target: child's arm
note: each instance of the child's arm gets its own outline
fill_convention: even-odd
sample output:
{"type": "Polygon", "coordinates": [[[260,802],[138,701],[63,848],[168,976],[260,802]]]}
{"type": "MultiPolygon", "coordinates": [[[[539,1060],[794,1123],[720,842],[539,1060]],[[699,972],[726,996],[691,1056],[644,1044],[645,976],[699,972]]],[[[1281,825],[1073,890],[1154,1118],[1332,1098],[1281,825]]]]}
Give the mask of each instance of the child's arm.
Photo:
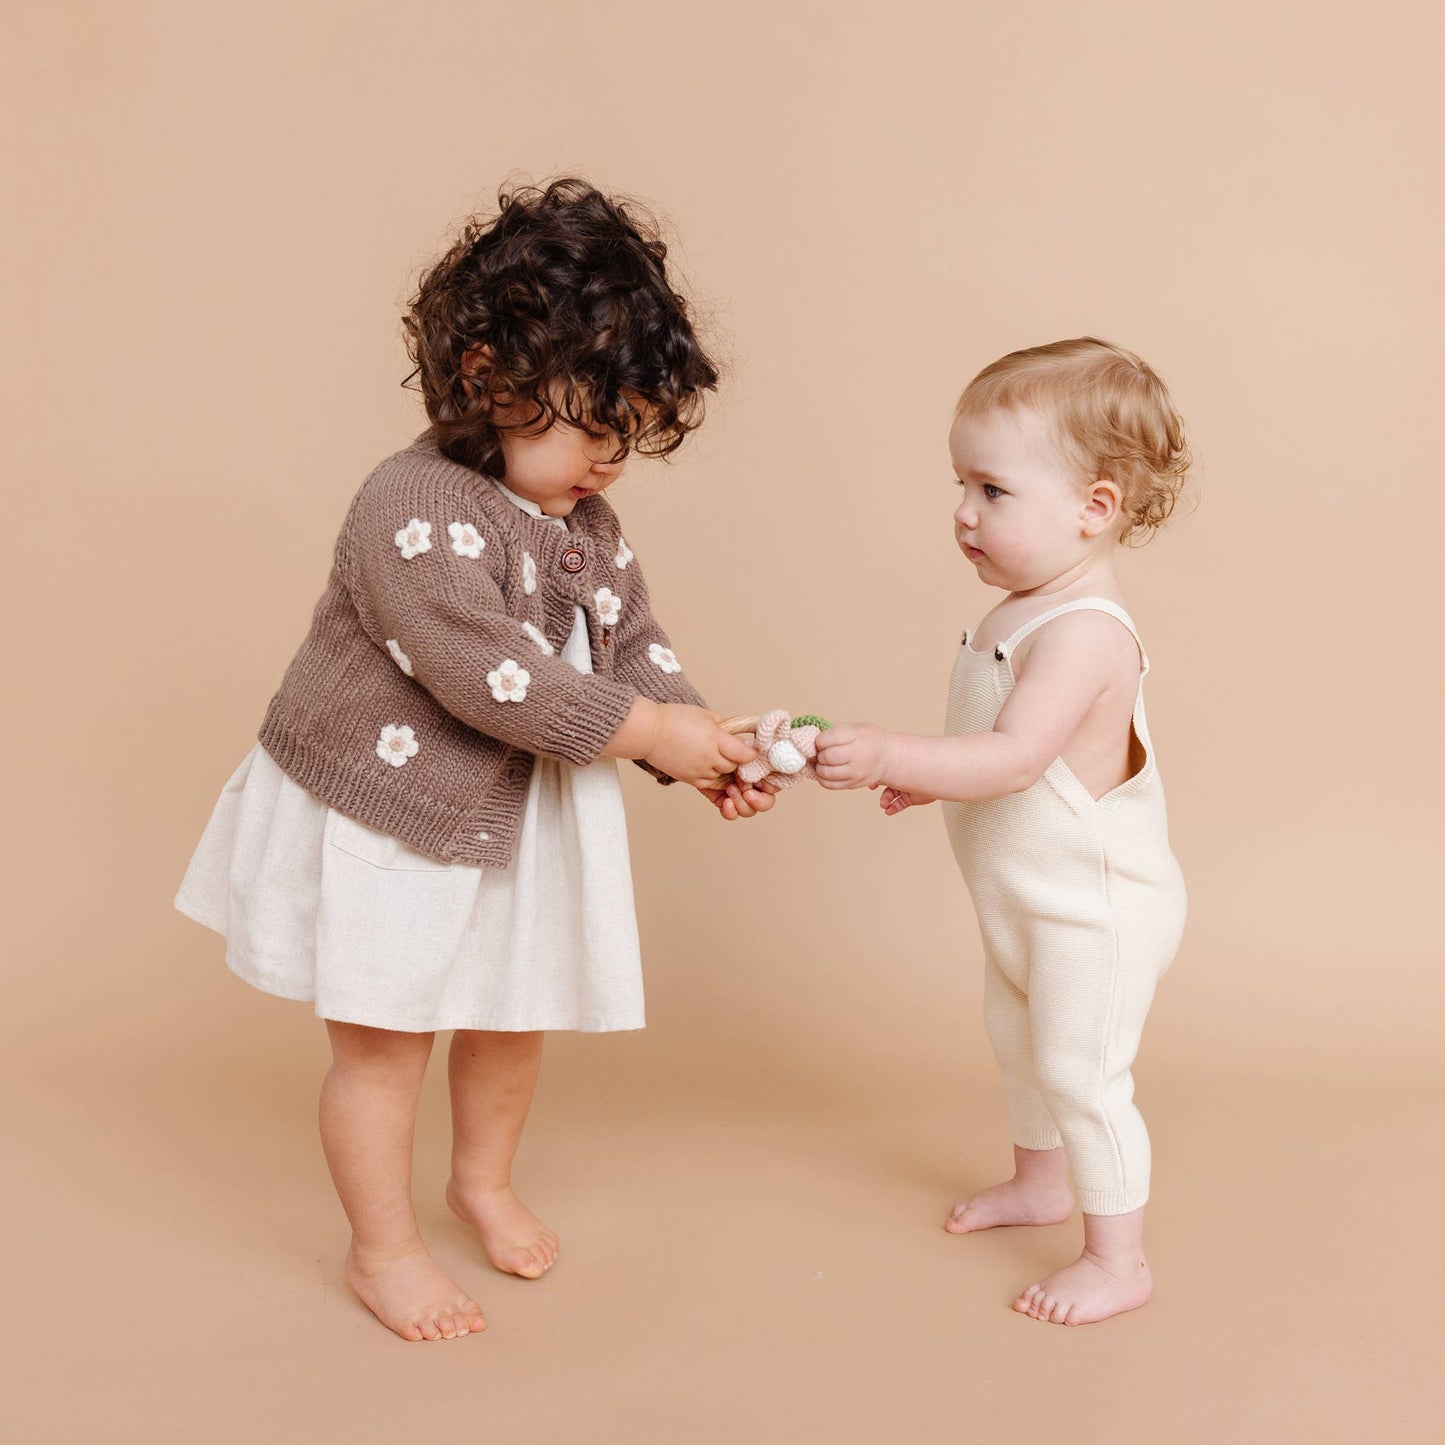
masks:
{"type": "Polygon", "coordinates": [[[613,665],[615,675],[644,696],[659,702],[675,702],[706,706],[703,697],[685,676],[682,665],[672,648],[670,640],[653,613],[648,587],[640,563],[619,535],[617,557],[627,559],[626,569],[619,569],[618,589],[622,592],[623,601],[617,625],[613,632],[612,646],[617,650],[613,665]]]}
{"type": "Polygon", "coordinates": [[[377,646],[405,659],[405,671],[457,719],[480,732],[530,752],[551,755],[582,767],[603,755],[640,757],[696,786],[714,785],[753,754],[703,709],[689,705],[665,705],[639,696],[637,689],[621,679],[578,672],[510,615],[487,558],[457,555],[441,537],[407,555],[395,540],[397,528],[416,515],[467,517],[466,498],[421,496],[407,477],[374,478],[357,497],[338,546],[337,563],[364,628],[377,646]]]}
{"type": "MultiPolygon", "coordinates": [[[[685,703],[706,707],[702,697],[685,676],[669,638],[656,619],[641,564],[618,531],[616,557],[627,564],[620,570],[619,584],[625,599],[612,644],[618,652],[614,663],[615,676],[634,687],[644,697],[660,702],[685,703]]],[[[726,821],[751,817],[771,809],[776,799],[768,789],[745,787],[731,781],[723,788],[702,788],[703,794],[726,821]]],[[[673,781],[664,768],[648,767],[663,782],[673,781]]]]}
{"type": "Polygon", "coordinates": [[[898,812],[913,802],[936,800],[979,801],[1028,789],[1059,755],[1108,685],[1118,665],[1118,640],[1109,629],[1095,625],[1093,613],[1068,614],[1039,631],[992,732],[971,735],[935,737],[890,732],[866,723],[835,728],[819,737],[818,776],[825,789],[887,786],[882,802],[886,812],[898,812]]]}

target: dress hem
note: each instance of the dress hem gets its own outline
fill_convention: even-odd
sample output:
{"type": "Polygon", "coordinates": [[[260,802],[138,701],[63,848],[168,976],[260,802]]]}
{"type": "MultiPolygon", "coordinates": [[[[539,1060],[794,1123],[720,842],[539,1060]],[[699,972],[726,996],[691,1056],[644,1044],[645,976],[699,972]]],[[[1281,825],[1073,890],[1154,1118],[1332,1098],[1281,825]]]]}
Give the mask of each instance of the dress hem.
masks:
{"type": "MultiPolygon", "coordinates": [[[[639,1031],[645,1029],[645,1019],[637,1021],[590,1020],[586,1022],[492,1021],[448,1021],[416,1023],[401,1023],[360,1016],[357,1011],[323,1013],[318,1005],[315,1009],[317,1016],[330,1021],[405,1033],[426,1033],[458,1030],[494,1032],[560,1032],[601,1033],[639,1031]]],[[[228,949],[225,962],[230,971],[245,984],[270,996],[297,1002],[316,1004],[315,991],[293,991],[265,980],[242,962],[236,960],[228,949]]]]}

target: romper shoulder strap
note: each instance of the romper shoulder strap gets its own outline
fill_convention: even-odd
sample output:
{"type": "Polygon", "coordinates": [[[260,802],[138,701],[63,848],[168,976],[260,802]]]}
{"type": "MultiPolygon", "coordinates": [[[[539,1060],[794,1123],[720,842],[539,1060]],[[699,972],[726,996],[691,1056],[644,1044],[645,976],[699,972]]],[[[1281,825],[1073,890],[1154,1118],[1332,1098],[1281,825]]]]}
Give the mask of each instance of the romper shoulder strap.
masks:
{"type": "Polygon", "coordinates": [[[1087,610],[1100,611],[1114,617],[1127,628],[1139,648],[1142,672],[1148,672],[1149,663],[1136,627],[1128,613],[1112,600],[1100,597],[1076,599],[1060,605],[1029,620],[999,645],[996,654],[1001,661],[1012,655],[1017,646],[1036,630],[1058,617],[1070,612],[1087,610]]]}

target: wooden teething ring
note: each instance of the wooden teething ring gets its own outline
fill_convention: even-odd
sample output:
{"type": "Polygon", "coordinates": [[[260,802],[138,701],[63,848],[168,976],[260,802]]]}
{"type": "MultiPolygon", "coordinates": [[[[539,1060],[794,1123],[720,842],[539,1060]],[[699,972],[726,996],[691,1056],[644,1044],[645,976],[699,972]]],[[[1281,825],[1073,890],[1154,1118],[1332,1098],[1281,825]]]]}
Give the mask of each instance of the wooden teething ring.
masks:
{"type": "Polygon", "coordinates": [[[755,732],[758,724],[761,720],[761,715],[740,715],[723,720],[719,725],[722,730],[734,735],[741,735],[755,732]]]}

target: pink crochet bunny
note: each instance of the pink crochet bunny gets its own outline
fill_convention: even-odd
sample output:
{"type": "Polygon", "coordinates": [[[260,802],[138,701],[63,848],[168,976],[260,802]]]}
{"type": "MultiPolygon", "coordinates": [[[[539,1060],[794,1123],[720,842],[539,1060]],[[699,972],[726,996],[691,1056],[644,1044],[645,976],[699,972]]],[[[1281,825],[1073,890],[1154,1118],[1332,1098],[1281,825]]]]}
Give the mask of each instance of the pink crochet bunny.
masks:
{"type": "Polygon", "coordinates": [[[776,709],[757,719],[738,719],[723,725],[759,749],[761,756],[737,769],[736,775],[740,782],[753,787],[764,781],[775,790],[789,788],[806,778],[815,778],[816,738],[828,726],[825,719],[808,716],[792,720],[786,710],[776,709]]]}

